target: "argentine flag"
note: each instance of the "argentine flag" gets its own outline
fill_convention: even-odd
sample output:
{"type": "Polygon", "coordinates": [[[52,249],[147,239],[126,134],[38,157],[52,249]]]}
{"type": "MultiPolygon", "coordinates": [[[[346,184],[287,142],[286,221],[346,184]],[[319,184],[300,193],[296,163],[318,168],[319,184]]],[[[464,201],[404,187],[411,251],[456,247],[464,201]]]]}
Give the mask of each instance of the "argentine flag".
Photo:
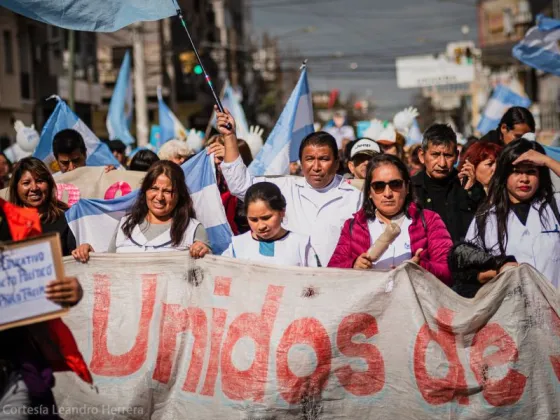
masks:
{"type": "Polygon", "coordinates": [[[153,21],[169,17],[176,14],[176,8],[173,0],[105,0],[101,1],[89,0],[2,0],[2,6],[26,17],[52,25],[68,29],[83,31],[114,32],[137,21],[153,21]]]}
{"type": "Polygon", "coordinates": [[[284,175],[289,174],[289,163],[299,159],[299,147],[303,139],[314,131],[312,99],[307,76],[307,68],[303,68],[299,80],[281,114],[276,124],[263,147],[249,167],[250,172],[252,176],[277,175],[284,175]]]}
{"type": "Polygon", "coordinates": [[[410,145],[415,144],[422,143],[423,139],[423,134],[420,129],[416,118],[414,118],[412,125],[408,133],[406,140],[407,144],[410,145]]]}
{"type": "MultiPolygon", "coordinates": [[[[229,111],[234,119],[236,124],[236,134],[238,138],[246,140],[249,134],[249,128],[245,113],[240,102],[237,94],[230,84],[229,80],[226,79],[223,96],[221,100],[223,107],[229,111]]],[[[215,128],[217,128],[217,124],[215,112],[213,112],[211,125],[215,128]]]]}
{"type": "MultiPolygon", "coordinates": [[[[213,161],[213,156],[207,156],[206,151],[202,151],[182,165],[190,195],[193,201],[196,217],[203,225],[207,231],[212,248],[214,254],[220,254],[229,246],[233,234],[228,223],[216,182],[215,167],[213,161]]],[[[130,210],[136,199],[139,190],[135,190],[129,194],[112,200],[81,199],[66,212],[66,218],[78,244],[90,243],[96,252],[106,252],[120,219],[130,210]]]]}
{"type": "Polygon", "coordinates": [[[55,162],[52,147],[54,136],[60,131],[66,129],[73,129],[79,132],[83,136],[87,151],[87,158],[86,162],[87,166],[99,166],[112,165],[116,167],[121,166],[115,158],[106,144],[102,143],[88,127],[78,117],[59,96],[53,96],[58,102],[52,114],[44,126],[41,134],[39,142],[32,156],[41,159],[48,167],[55,162]]]}
{"type": "Polygon", "coordinates": [[[499,84],[494,90],[494,92],[487,104],[479,122],[477,130],[483,135],[497,128],[502,117],[508,109],[514,106],[518,106],[527,108],[531,105],[531,101],[527,98],[521,96],[511,90],[507,87],[499,84]]]}
{"type": "Polygon", "coordinates": [[[522,62],[532,67],[540,70],[544,72],[560,76],[560,20],[546,17],[542,15],[537,15],[537,26],[528,30],[525,36],[512,50],[513,56],[522,62]]]}
{"type": "Polygon", "coordinates": [[[130,133],[129,128],[131,119],[129,118],[132,110],[132,90],[130,52],[126,51],[118,76],[117,80],[109,106],[108,114],[106,124],[110,140],[114,140],[118,139],[127,145],[133,144],[135,140],[130,133]]]}
{"type": "Polygon", "coordinates": [[[174,114],[165,103],[162,98],[161,87],[158,87],[157,91],[159,112],[160,140],[162,144],[172,139],[181,139],[185,140],[187,137],[187,132],[185,128],[174,114]]]}

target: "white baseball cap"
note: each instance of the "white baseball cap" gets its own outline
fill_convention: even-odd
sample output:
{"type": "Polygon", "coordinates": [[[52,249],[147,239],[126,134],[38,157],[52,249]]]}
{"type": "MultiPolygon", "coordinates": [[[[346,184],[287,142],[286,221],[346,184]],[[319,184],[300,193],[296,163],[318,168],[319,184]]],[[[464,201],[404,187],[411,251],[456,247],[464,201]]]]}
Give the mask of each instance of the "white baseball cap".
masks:
{"type": "Polygon", "coordinates": [[[377,153],[381,153],[381,150],[379,146],[375,141],[367,139],[362,139],[357,141],[351,149],[350,155],[350,159],[353,159],[356,155],[361,153],[366,154],[372,155],[377,153]]]}

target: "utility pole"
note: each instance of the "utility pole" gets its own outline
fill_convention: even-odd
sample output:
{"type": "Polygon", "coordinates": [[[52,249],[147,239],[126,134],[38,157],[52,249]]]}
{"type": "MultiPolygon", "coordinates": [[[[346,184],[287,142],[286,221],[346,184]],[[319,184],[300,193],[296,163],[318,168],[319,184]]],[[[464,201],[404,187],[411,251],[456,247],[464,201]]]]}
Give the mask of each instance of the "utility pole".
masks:
{"type": "Polygon", "coordinates": [[[69,106],[75,113],[75,30],[68,30],[68,48],[69,52],[68,75],[68,98],[69,106]]]}
{"type": "Polygon", "coordinates": [[[227,59],[226,61],[227,54],[226,50],[228,45],[228,37],[226,25],[225,20],[224,0],[215,0],[212,2],[215,16],[215,24],[219,30],[220,36],[220,44],[218,64],[219,72],[218,79],[223,84],[228,77],[227,70],[227,59]]]}
{"type": "Polygon", "coordinates": [[[174,64],[174,56],[171,29],[171,19],[166,19],[160,20],[160,33],[162,37],[162,55],[167,75],[169,79],[170,87],[169,85],[170,90],[169,101],[171,109],[175,110],[177,106],[176,79],[174,64]]]}
{"type": "Polygon", "coordinates": [[[144,39],[142,28],[142,23],[139,22],[132,25],[133,47],[134,73],[135,103],[136,115],[136,137],[138,147],[148,146],[148,118],[146,92],[145,80],[144,39]]]}

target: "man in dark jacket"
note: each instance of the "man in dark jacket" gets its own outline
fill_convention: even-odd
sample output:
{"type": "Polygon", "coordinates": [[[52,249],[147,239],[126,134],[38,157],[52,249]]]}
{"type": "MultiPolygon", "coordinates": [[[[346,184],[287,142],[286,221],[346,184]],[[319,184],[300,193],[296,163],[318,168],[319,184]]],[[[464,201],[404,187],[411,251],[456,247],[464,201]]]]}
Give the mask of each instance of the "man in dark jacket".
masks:
{"type": "Polygon", "coordinates": [[[423,207],[438,213],[444,222],[454,243],[464,238],[471,222],[479,205],[485,197],[484,189],[481,184],[476,181],[474,166],[467,161],[460,174],[454,167],[458,158],[456,133],[448,125],[440,124],[434,124],[425,131],[423,140],[422,148],[419,152],[419,157],[425,169],[416,174],[412,179],[412,184],[416,198],[423,207]]]}

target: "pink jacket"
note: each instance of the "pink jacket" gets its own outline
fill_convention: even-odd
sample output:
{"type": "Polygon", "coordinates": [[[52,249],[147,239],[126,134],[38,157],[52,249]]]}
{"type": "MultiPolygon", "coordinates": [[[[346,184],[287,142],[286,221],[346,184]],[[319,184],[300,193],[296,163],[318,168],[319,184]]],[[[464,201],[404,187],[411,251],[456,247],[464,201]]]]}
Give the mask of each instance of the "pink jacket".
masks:
{"type": "MultiPolygon", "coordinates": [[[[412,256],[416,253],[418,249],[424,249],[420,256],[420,266],[433,274],[446,284],[451,286],[452,280],[451,273],[446,259],[452,247],[452,240],[442,220],[438,214],[429,210],[420,211],[416,204],[412,203],[409,208],[408,215],[413,220],[409,228],[412,256]]],[[[371,245],[371,239],[364,210],[360,209],[353,218],[346,221],[334,253],[327,267],[352,268],[355,261],[360,255],[368,250],[371,245]]]]}

